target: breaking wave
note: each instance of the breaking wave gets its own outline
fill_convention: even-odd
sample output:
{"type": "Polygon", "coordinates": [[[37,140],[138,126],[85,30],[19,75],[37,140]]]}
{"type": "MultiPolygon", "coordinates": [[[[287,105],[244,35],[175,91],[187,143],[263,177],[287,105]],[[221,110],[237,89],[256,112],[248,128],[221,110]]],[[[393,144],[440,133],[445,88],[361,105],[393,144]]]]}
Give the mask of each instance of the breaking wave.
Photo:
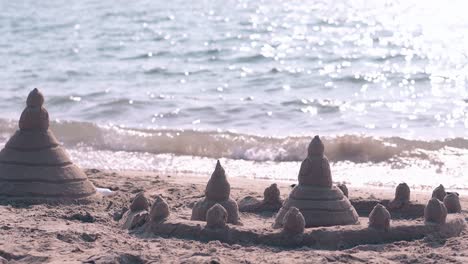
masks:
{"type": "MultiPolygon", "coordinates": [[[[51,128],[62,143],[68,147],[90,147],[96,150],[140,152],[145,153],[182,155],[215,158],[224,158],[257,161],[300,161],[305,157],[307,146],[313,135],[307,136],[269,137],[228,132],[198,131],[194,130],[144,129],[136,129],[113,126],[102,126],[92,123],[72,121],[56,121],[51,123],[51,128]]],[[[401,158],[411,158],[428,159],[427,151],[436,151],[448,148],[468,149],[468,139],[456,138],[429,141],[404,139],[399,137],[391,137],[381,138],[362,135],[341,135],[343,136],[325,137],[321,138],[326,145],[326,154],[332,162],[345,161],[360,163],[373,162],[371,163],[388,162],[401,158]]],[[[0,120],[0,139],[5,142],[11,135],[17,127],[15,120],[0,120]]]]}

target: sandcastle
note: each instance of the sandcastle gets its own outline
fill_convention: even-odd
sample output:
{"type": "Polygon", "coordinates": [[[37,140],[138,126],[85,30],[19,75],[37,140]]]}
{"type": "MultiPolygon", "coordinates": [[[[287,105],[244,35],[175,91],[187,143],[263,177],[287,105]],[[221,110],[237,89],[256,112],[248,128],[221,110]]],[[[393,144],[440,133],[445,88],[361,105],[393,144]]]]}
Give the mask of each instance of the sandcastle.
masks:
{"type": "MultiPolygon", "coordinates": [[[[383,204],[374,204],[369,212],[359,222],[355,211],[341,190],[332,186],[331,175],[327,161],[323,154],[323,146],[317,136],[310,146],[311,161],[303,161],[299,177],[299,183],[285,202],[275,220],[277,222],[281,221],[280,229],[271,229],[271,215],[260,210],[250,212],[246,225],[234,225],[229,223],[229,217],[234,216],[238,220],[237,206],[230,196],[230,187],[219,161],[206,187],[206,197],[195,205],[192,211],[192,221],[178,214],[169,216],[169,207],[161,197],[157,197],[148,216],[148,201],[143,198],[143,194],[138,195],[123,220],[124,224],[131,218],[131,233],[147,237],[153,235],[160,237],[173,237],[203,241],[220,241],[224,243],[242,245],[261,245],[285,247],[308,247],[324,249],[343,249],[365,244],[376,244],[415,240],[428,236],[446,238],[459,235],[467,227],[463,214],[447,214],[444,204],[433,198],[425,208],[425,221],[421,221],[423,214],[415,216],[409,212],[417,207],[410,203],[398,209],[400,218],[391,220],[392,216],[383,204]],[[319,228],[307,228],[308,221],[316,226],[320,224],[319,228]],[[347,222],[335,220],[338,216],[347,218],[347,222]],[[200,224],[201,217],[207,224],[200,224]]],[[[273,184],[264,191],[265,200],[277,199],[279,195],[279,187],[273,184]]],[[[396,190],[396,201],[407,201],[409,191],[401,185],[396,190]]]]}
{"type": "Polygon", "coordinates": [[[328,160],[324,154],[324,145],[318,136],[315,136],[308,148],[308,157],[302,162],[298,177],[299,183],[291,192],[278,213],[275,221],[274,228],[280,228],[283,224],[283,219],[287,211],[292,207],[297,207],[304,217],[306,222],[305,227],[344,225],[356,224],[358,221],[358,216],[354,208],[340,189],[332,185],[332,177],[328,160]]]}
{"type": "Polygon", "coordinates": [[[201,201],[197,202],[192,209],[192,213],[191,220],[206,221],[206,215],[208,210],[215,204],[219,204],[226,209],[228,215],[227,220],[228,223],[237,224],[239,223],[239,211],[238,206],[236,201],[230,198],[230,185],[226,177],[225,171],[218,160],[214,171],[212,174],[210,179],[207,184],[205,191],[205,198],[201,201]]]}
{"type": "Polygon", "coordinates": [[[19,122],[19,129],[9,140],[0,153],[0,200],[9,201],[19,201],[29,203],[35,203],[50,202],[54,203],[75,202],[90,202],[97,197],[95,188],[81,169],[73,163],[52,132],[49,128],[49,116],[47,110],[43,107],[44,98],[38,89],[33,89],[27,98],[26,107],[22,113],[19,122]]]}

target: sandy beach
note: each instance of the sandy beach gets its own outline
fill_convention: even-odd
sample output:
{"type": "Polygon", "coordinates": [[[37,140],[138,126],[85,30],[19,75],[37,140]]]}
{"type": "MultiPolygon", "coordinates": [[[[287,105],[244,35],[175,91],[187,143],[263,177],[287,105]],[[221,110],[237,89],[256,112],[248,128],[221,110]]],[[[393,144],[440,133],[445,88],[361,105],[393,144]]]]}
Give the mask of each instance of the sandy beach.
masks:
{"type": "MultiPolygon", "coordinates": [[[[123,229],[117,220],[121,217],[123,208],[128,208],[131,199],[139,192],[145,191],[150,198],[161,194],[171,207],[171,214],[183,219],[190,219],[191,208],[196,201],[201,198],[209,175],[205,177],[184,174],[168,175],[151,172],[118,172],[87,169],[86,173],[94,186],[113,190],[113,194],[95,203],[83,205],[40,205],[24,206],[20,204],[0,206],[0,263],[84,263],[283,263],[468,263],[468,234],[465,230],[461,236],[447,239],[429,237],[414,241],[405,241],[376,245],[363,245],[340,251],[319,250],[306,247],[298,248],[283,248],[258,245],[241,246],[212,241],[207,243],[198,241],[136,234],[123,229]]],[[[231,190],[231,197],[237,200],[248,195],[261,198],[265,187],[271,185],[271,181],[230,178],[231,190]]],[[[360,189],[350,188],[350,199],[361,198],[393,198],[394,191],[390,189],[360,189]]],[[[240,213],[244,226],[267,228],[273,222],[273,217],[265,217],[265,222],[259,223],[251,213],[240,213]]],[[[423,203],[431,196],[430,192],[412,192],[412,201],[423,203]]],[[[291,189],[290,183],[278,182],[282,197],[285,198],[291,189]]],[[[468,208],[468,199],[461,197],[462,208],[468,208]]]]}

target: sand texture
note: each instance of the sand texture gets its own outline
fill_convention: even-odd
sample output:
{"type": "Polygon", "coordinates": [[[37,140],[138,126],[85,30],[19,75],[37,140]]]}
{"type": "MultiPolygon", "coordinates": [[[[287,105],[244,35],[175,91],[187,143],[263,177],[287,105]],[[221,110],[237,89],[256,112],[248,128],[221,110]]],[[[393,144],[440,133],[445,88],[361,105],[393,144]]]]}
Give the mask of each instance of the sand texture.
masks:
{"type": "MultiPolygon", "coordinates": [[[[199,221],[190,221],[192,206],[203,197],[208,176],[168,175],[145,172],[103,172],[89,169],[86,173],[93,184],[98,187],[109,188],[115,191],[113,196],[108,196],[97,202],[89,204],[70,204],[55,206],[45,204],[29,205],[18,203],[0,206],[0,264],[4,260],[16,261],[16,263],[208,263],[468,263],[468,233],[465,229],[459,237],[444,238],[440,235],[433,235],[410,241],[400,241],[383,244],[376,244],[351,246],[343,250],[322,250],[307,246],[299,247],[287,247],[262,245],[250,243],[233,244],[217,241],[202,242],[196,239],[182,239],[173,237],[162,237],[143,232],[138,228],[130,232],[122,228],[120,220],[136,195],[144,190],[150,201],[154,202],[157,195],[161,195],[170,206],[171,213],[168,220],[188,223],[191,225],[204,227],[206,223],[199,221]]],[[[264,189],[272,183],[268,181],[230,178],[231,190],[231,198],[238,199],[247,196],[263,198],[264,189]]],[[[241,212],[240,217],[244,225],[240,226],[228,225],[238,230],[255,229],[264,234],[270,233],[274,217],[271,213],[256,214],[241,212]]],[[[394,190],[368,188],[361,190],[348,186],[351,201],[356,200],[361,201],[379,198],[389,200],[393,199],[394,190]]],[[[427,203],[432,193],[412,191],[411,201],[416,204],[427,203]]],[[[291,190],[290,183],[278,183],[283,200],[291,190]]],[[[464,214],[468,206],[468,199],[461,195],[460,200],[464,214]]],[[[422,227],[423,218],[413,219],[422,227]]],[[[448,214],[447,221],[451,221],[453,215],[448,214]]],[[[366,225],[365,221],[360,217],[361,225],[366,225]]],[[[400,220],[392,220],[392,225],[400,220]]],[[[354,228],[351,224],[345,228],[354,228]]],[[[317,228],[315,232],[320,232],[321,228],[317,228]]],[[[333,228],[339,230],[345,227],[333,228]]],[[[368,232],[380,232],[376,230],[368,232]]]]}

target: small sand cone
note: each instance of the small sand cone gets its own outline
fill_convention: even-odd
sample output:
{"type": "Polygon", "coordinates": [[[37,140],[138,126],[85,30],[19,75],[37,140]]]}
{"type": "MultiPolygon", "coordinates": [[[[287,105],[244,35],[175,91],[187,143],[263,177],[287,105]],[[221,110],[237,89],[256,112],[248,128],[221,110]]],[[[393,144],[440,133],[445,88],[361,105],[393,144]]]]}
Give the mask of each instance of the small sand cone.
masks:
{"type": "Polygon", "coordinates": [[[155,200],[151,207],[150,214],[150,220],[154,222],[157,222],[162,220],[166,218],[170,215],[170,212],[169,207],[166,201],[159,195],[158,195],[155,200]]]}
{"type": "Polygon", "coordinates": [[[290,207],[288,211],[286,213],[283,220],[283,230],[287,233],[295,235],[296,234],[300,234],[304,232],[305,226],[305,221],[304,217],[300,211],[295,207],[290,207]]]}
{"type": "Polygon", "coordinates": [[[207,184],[205,192],[205,198],[195,204],[192,210],[191,220],[206,221],[206,216],[207,212],[211,207],[217,203],[226,209],[228,216],[228,223],[236,224],[240,224],[239,217],[239,210],[237,202],[229,197],[230,195],[230,185],[228,181],[225,172],[218,159],[214,172],[212,174],[210,179],[207,184]]]}
{"type": "Polygon", "coordinates": [[[230,193],[230,185],[227,180],[224,168],[221,165],[219,160],[218,160],[214,171],[211,176],[211,177],[206,186],[205,195],[207,199],[217,201],[223,201],[229,199],[230,193]]]}
{"type": "Polygon", "coordinates": [[[447,194],[443,200],[443,202],[446,208],[448,213],[460,213],[461,211],[461,205],[459,200],[459,196],[455,193],[447,193],[447,194]]]}
{"type": "Polygon", "coordinates": [[[435,188],[432,194],[432,198],[436,198],[440,201],[444,201],[442,200],[444,199],[446,194],[444,186],[441,183],[439,186],[435,188]]]}
{"type": "Polygon", "coordinates": [[[264,201],[262,201],[266,204],[280,204],[281,206],[282,202],[280,196],[280,191],[276,183],[274,183],[272,184],[264,190],[264,201]]]}
{"type": "Polygon", "coordinates": [[[207,223],[205,227],[215,229],[220,228],[224,228],[226,225],[228,214],[225,208],[219,204],[215,204],[207,211],[206,215],[206,219],[207,223]]]}
{"type": "Polygon", "coordinates": [[[425,208],[424,213],[425,221],[427,222],[439,224],[444,224],[446,221],[447,213],[447,209],[444,204],[434,197],[435,198],[431,198],[425,208]]]}
{"type": "Polygon", "coordinates": [[[395,194],[395,198],[390,202],[389,207],[389,208],[394,209],[400,208],[408,204],[410,200],[410,190],[409,186],[405,183],[401,183],[396,187],[395,194]]]}
{"type": "Polygon", "coordinates": [[[343,193],[346,197],[349,197],[348,194],[349,196],[349,192],[347,186],[344,184],[338,184],[337,186],[343,193]]]}
{"type": "Polygon", "coordinates": [[[149,202],[147,198],[146,197],[144,192],[141,192],[137,194],[133,200],[130,206],[130,210],[134,212],[146,210],[148,210],[149,206],[149,202]]]}
{"type": "Polygon", "coordinates": [[[390,222],[391,216],[388,210],[383,205],[379,204],[377,204],[373,209],[370,214],[369,217],[369,227],[374,229],[388,231],[390,227],[390,222]]]}

